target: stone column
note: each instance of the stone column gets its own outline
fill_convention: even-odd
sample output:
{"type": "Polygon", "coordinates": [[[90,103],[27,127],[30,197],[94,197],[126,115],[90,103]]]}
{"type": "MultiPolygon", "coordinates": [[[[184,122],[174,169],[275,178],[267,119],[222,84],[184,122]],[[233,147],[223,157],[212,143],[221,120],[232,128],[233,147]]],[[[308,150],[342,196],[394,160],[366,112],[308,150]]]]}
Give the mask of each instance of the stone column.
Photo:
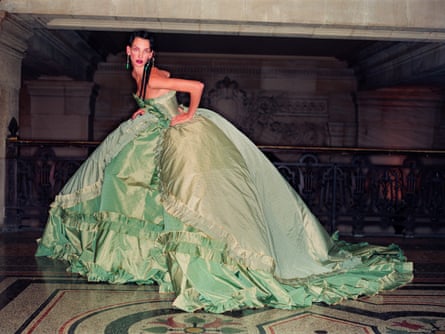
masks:
{"type": "Polygon", "coordinates": [[[4,228],[5,218],[6,213],[5,209],[6,191],[5,187],[6,181],[6,138],[8,134],[8,125],[13,117],[19,119],[18,115],[19,107],[19,92],[21,84],[21,68],[23,56],[27,46],[26,41],[32,34],[30,30],[22,23],[10,17],[4,12],[0,10],[0,186],[0,230],[4,228]]]}

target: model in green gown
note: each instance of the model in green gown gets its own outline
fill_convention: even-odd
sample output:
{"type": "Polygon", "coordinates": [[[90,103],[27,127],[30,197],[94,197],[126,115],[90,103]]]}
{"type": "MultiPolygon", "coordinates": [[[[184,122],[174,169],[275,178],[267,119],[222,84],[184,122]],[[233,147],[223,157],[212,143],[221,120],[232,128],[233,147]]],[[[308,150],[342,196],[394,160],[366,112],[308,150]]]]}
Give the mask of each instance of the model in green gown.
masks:
{"type": "Polygon", "coordinates": [[[407,262],[398,246],[380,247],[365,243],[351,244],[338,240],[337,233],[330,237],[299,196],[272,164],[253,143],[224,118],[207,109],[198,109],[191,120],[172,126],[169,121],[179,113],[175,90],[159,97],[145,100],[135,97],[145,112],[142,116],[124,122],[105,139],[67,183],[51,205],[48,222],[42,237],[38,242],[37,256],[46,256],[67,261],[71,272],[87,277],[89,281],[116,283],[158,284],[160,292],[175,292],[173,306],[188,312],[199,310],[218,313],[245,308],[270,307],[288,309],[310,306],[313,302],[338,303],[345,299],[375,294],[383,290],[394,289],[412,281],[412,263],[407,262]]]}

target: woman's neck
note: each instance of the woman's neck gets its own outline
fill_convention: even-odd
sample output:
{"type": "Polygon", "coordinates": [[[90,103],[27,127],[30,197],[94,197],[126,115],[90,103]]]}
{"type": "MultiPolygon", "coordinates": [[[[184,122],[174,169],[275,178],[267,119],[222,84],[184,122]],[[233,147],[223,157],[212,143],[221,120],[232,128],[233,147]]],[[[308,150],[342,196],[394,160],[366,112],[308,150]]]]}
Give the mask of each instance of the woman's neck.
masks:
{"type": "Polygon", "coordinates": [[[132,75],[133,79],[137,81],[137,82],[141,82],[143,75],[143,70],[139,71],[138,72],[135,68],[132,72],[132,75]]]}

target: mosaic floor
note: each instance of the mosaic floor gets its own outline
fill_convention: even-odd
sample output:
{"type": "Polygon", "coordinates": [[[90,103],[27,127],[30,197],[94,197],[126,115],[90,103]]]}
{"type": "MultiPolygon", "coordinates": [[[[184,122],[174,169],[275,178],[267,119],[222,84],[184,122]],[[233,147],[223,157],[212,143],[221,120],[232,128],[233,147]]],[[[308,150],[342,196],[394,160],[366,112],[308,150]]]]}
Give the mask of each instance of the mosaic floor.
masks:
{"type": "MultiPolygon", "coordinates": [[[[185,313],[171,308],[172,294],[158,294],[156,286],[118,285],[87,283],[83,278],[65,273],[65,263],[34,257],[36,232],[0,234],[0,333],[166,333],[170,334],[185,333],[221,333],[225,334],[246,333],[332,334],[377,333],[400,334],[412,333],[445,334],[445,241],[437,239],[430,240],[402,239],[394,241],[402,246],[410,260],[415,262],[415,281],[401,289],[332,306],[318,304],[307,308],[291,311],[268,309],[248,310],[217,315],[205,313],[185,313]]],[[[380,240],[380,244],[389,242],[380,240]]]]}

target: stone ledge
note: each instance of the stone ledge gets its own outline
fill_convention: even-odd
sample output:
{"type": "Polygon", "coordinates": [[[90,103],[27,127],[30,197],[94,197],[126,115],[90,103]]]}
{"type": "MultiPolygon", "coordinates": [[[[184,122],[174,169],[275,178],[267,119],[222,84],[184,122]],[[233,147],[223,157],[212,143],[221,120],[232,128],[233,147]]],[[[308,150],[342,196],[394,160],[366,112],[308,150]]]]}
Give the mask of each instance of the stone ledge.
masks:
{"type": "Polygon", "coordinates": [[[445,39],[445,0],[430,0],[426,6],[424,0],[397,0],[387,1],[359,0],[292,0],[258,0],[254,1],[214,0],[177,1],[173,0],[149,0],[130,3],[126,0],[98,0],[93,2],[82,0],[73,1],[59,0],[55,2],[29,0],[25,1],[3,0],[0,4],[0,8],[13,14],[24,15],[34,15],[47,22],[49,28],[56,28],[118,30],[131,30],[143,28],[158,32],[221,33],[231,34],[334,38],[436,41],[445,39]]]}

